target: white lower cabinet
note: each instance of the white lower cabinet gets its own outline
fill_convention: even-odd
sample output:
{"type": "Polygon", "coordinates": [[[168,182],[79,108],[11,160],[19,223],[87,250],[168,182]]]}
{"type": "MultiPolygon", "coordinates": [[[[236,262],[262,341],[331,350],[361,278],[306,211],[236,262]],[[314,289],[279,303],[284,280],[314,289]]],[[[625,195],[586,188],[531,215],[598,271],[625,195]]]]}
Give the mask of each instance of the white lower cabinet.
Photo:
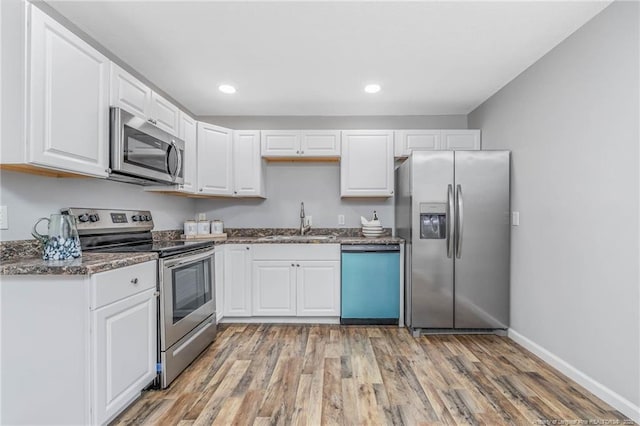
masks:
{"type": "Polygon", "coordinates": [[[287,261],[253,261],[253,305],[252,314],[256,316],[296,316],[296,270],[295,263],[287,261]]]}
{"type": "Polygon", "coordinates": [[[333,261],[300,261],[297,270],[297,316],[340,316],[340,261],[335,260],[333,261]]]}
{"type": "Polygon", "coordinates": [[[76,275],[22,275],[2,277],[0,305],[0,321],[3,325],[0,387],[11,391],[3,393],[0,424],[26,424],[39,425],[62,424],[106,424],[126,408],[156,376],[157,348],[157,299],[156,284],[157,264],[155,260],[88,276],[76,275]]]}
{"type": "Polygon", "coordinates": [[[155,288],[153,288],[96,310],[92,314],[92,322],[95,327],[94,341],[95,349],[93,353],[96,377],[93,383],[93,404],[95,411],[93,415],[96,424],[101,424],[114,417],[135,398],[140,394],[140,390],[152,380],[156,373],[156,332],[157,326],[155,288]]]}
{"type": "MultiPolygon", "coordinates": [[[[253,244],[251,248],[251,260],[246,259],[251,265],[250,291],[252,304],[249,316],[260,317],[340,317],[340,244],[253,244]]],[[[236,285],[229,285],[225,279],[225,289],[236,285]]],[[[230,311],[226,305],[227,296],[225,299],[225,312],[230,311]]]]}
{"type": "Polygon", "coordinates": [[[224,317],[247,317],[252,315],[251,300],[252,302],[251,291],[251,246],[230,244],[225,246],[224,255],[224,279],[223,296],[224,300],[223,307],[224,317]]]}

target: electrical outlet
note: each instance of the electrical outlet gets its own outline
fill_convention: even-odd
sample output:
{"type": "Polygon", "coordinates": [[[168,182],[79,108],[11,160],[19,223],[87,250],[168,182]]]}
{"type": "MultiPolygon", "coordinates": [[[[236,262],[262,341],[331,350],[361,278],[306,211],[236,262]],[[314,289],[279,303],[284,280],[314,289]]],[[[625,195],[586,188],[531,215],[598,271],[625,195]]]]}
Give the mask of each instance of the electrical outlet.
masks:
{"type": "Polygon", "coordinates": [[[338,217],[338,225],[345,225],[345,216],[343,214],[339,214],[338,217]]]}
{"type": "Polygon", "coordinates": [[[0,206],[0,229],[8,229],[8,210],[7,206],[0,206]]]}
{"type": "Polygon", "coordinates": [[[512,213],[512,226],[519,226],[519,212],[515,211],[513,212],[512,213]]]}
{"type": "Polygon", "coordinates": [[[308,216],[306,216],[307,221],[307,225],[310,226],[312,226],[312,216],[310,215],[308,216]]]}

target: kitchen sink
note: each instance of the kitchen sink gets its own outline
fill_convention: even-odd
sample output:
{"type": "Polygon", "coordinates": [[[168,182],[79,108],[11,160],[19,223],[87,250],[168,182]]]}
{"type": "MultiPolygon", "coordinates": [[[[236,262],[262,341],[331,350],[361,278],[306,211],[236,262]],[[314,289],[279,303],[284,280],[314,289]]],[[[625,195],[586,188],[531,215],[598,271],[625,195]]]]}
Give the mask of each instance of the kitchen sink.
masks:
{"type": "Polygon", "coordinates": [[[295,236],[287,235],[274,235],[262,237],[257,240],[262,241],[298,241],[321,240],[335,240],[337,236],[330,235],[332,236],[322,235],[324,236],[312,235],[293,235],[295,236]]]}

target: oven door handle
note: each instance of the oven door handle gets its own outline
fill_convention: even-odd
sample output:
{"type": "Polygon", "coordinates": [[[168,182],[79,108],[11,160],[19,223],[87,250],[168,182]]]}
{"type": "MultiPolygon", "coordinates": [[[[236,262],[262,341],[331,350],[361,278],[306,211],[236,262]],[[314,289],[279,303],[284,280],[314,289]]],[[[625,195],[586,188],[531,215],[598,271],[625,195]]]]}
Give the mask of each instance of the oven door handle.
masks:
{"type": "Polygon", "coordinates": [[[213,258],[214,254],[213,250],[209,250],[204,253],[199,253],[194,255],[192,254],[187,256],[172,260],[166,261],[163,266],[168,269],[183,265],[192,263],[209,258],[213,258]]]}

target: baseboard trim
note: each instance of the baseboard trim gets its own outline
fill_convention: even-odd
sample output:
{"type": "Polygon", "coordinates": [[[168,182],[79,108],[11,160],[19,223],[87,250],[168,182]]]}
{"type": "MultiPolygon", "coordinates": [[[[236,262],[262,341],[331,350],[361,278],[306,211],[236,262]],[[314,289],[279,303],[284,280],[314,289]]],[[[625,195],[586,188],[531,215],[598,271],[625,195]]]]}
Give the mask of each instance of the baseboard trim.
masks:
{"type": "Polygon", "coordinates": [[[340,324],[340,317],[225,317],[219,322],[224,323],[249,323],[253,324],[257,323],[272,324],[340,324]]]}
{"type": "Polygon", "coordinates": [[[585,388],[596,396],[636,422],[640,424],[640,407],[615,392],[589,376],[576,368],[564,360],[538,344],[512,329],[508,329],[508,337],[536,355],[547,363],[585,388]]]}

